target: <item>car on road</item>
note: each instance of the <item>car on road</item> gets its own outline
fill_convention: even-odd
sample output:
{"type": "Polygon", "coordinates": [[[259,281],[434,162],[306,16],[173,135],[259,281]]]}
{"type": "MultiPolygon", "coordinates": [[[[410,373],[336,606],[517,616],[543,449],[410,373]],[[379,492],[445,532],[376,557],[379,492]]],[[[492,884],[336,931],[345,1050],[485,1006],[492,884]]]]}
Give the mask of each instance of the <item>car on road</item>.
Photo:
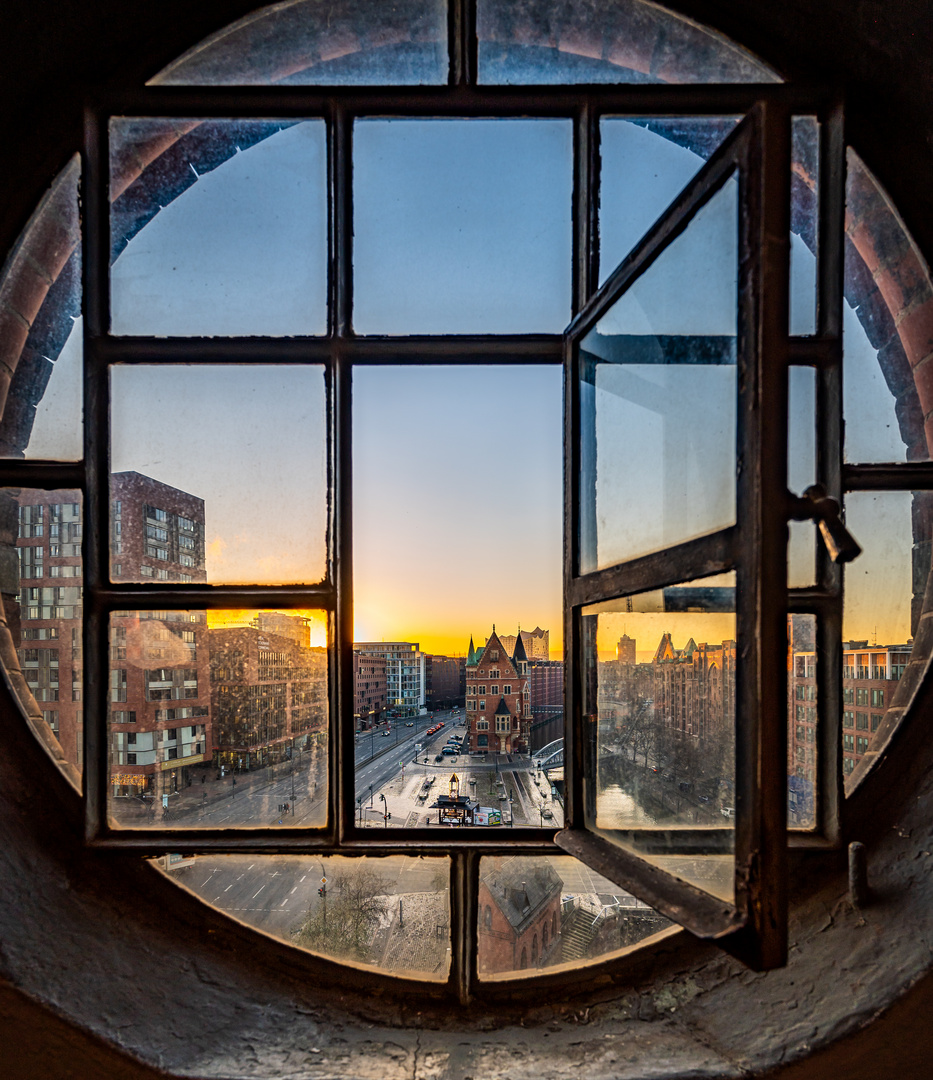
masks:
{"type": "Polygon", "coordinates": [[[549,820],[553,818],[553,813],[551,809],[547,807],[543,807],[541,811],[541,815],[544,819],[549,820]]]}
{"type": "Polygon", "coordinates": [[[414,726],[414,722],[406,722],[405,725],[407,727],[412,727],[414,726]]]}
{"type": "Polygon", "coordinates": [[[388,729],[383,732],[382,733],[381,737],[390,737],[391,733],[391,731],[392,730],[388,729]]]}

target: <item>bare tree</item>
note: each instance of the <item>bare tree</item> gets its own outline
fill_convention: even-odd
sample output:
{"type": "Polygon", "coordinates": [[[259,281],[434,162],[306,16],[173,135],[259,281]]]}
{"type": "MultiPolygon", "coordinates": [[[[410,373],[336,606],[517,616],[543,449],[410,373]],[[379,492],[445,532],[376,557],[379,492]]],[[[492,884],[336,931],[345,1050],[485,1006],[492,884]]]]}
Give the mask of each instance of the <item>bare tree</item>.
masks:
{"type": "Polygon", "coordinates": [[[363,866],[337,872],[326,894],[310,906],[305,921],[296,934],[296,943],[309,949],[333,957],[367,960],[375,933],[388,908],[387,892],[391,883],[369,867],[363,866]]]}

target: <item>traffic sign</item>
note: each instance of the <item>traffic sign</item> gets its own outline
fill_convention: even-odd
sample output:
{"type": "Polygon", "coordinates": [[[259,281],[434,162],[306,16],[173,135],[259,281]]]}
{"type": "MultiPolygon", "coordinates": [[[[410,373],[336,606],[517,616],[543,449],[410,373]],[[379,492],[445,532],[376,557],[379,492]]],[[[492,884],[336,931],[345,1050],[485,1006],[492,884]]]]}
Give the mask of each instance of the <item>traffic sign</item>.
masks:
{"type": "Polygon", "coordinates": [[[322,877],[321,880],[322,885],[326,885],[326,881],[327,881],[326,877],[322,877]]]}

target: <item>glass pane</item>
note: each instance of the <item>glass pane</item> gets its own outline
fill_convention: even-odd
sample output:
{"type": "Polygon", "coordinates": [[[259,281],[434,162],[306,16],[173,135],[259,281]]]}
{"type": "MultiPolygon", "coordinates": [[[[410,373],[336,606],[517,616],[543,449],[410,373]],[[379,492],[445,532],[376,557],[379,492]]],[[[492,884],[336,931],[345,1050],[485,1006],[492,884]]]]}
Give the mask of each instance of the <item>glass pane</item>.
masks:
{"type": "Polygon", "coordinates": [[[928,268],[884,190],[851,147],[847,153],[845,270],[844,373],[845,457],[850,462],[930,460],[925,418],[933,406],[931,391],[924,381],[932,369],[924,362],[933,350],[933,333],[930,328],[933,309],[933,287],[928,268]]]}
{"type": "Polygon", "coordinates": [[[80,159],[76,156],[60,173],[28,222],[0,275],[0,366],[11,375],[0,422],[0,457],[73,460],[83,457],[82,417],[81,222],[79,203],[80,159]]]}
{"type": "Polygon", "coordinates": [[[150,80],[150,85],[375,85],[445,83],[447,76],[447,7],[444,0],[393,0],[391,5],[375,0],[330,0],[325,6],[315,0],[289,0],[259,9],[201,42],[150,80]]]}
{"type": "Polygon", "coordinates": [[[624,848],[715,895],[731,901],[733,894],[733,833],[735,821],[735,680],[740,653],[735,638],[735,577],[732,573],[584,608],[584,714],[590,718],[597,762],[596,779],[585,778],[584,794],[588,823],[624,848]],[[634,643],[621,649],[626,637],[634,643]]]}
{"type": "MultiPolygon", "coordinates": [[[[816,407],[816,372],[810,367],[789,367],[788,436],[788,487],[794,493],[800,495],[816,481],[816,452],[815,429],[816,407]]],[[[788,586],[792,588],[812,586],[815,582],[816,529],[812,522],[790,521],[789,526],[788,559],[788,586]]]]}
{"type": "Polygon", "coordinates": [[[325,386],[321,366],[187,366],[156,364],[112,368],[112,507],[111,570],[113,580],[141,582],[155,580],[269,584],[315,582],[325,577],[327,512],[325,386]],[[153,417],[171,417],[171,424],[154,423],[153,417]]]}
{"type": "Polygon", "coordinates": [[[83,767],[83,637],[82,560],[83,498],[78,490],[43,490],[22,488],[0,491],[6,521],[18,521],[15,545],[18,558],[18,618],[7,608],[6,624],[20,669],[5,671],[16,699],[67,774],[77,779],[83,767]]]}
{"type": "Polygon", "coordinates": [[[788,826],[792,828],[813,828],[816,820],[817,766],[817,686],[816,619],[813,615],[790,615],[788,619],[788,826]]]}
{"type": "Polygon", "coordinates": [[[529,752],[563,735],[562,592],[561,586],[562,462],[561,368],[557,367],[371,367],[354,369],[354,595],[358,822],[379,827],[436,825],[451,808],[474,824],[529,825],[563,821],[560,796],[537,783],[529,752]],[[515,415],[534,415],[535,426],[522,429],[519,461],[513,453],[515,415]],[[489,550],[490,535],[501,539],[503,551],[521,550],[521,558],[479,556],[489,550]]]}
{"type": "Polygon", "coordinates": [[[576,6],[553,0],[524,0],[520,5],[496,0],[478,0],[479,81],[489,83],[653,83],[780,82],[779,76],[759,59],[724,36],[657,5],[639,0],[621,0],[605,6],[576,6]]]}
{"type": "Polygon", "coordinates": [[[790,273],[790,333],[794,335],[815,335],[817,308],[816,257],[818,238],[819,164],[820,126],[815,116],[797,116],[792,119],[791,230],[790,273]]]}
{"type": "Polygon", "coordinates": [[[450,959],[449,859],[391,856],[385,857],[214,855],[187,857],[168,855],[156,861],[173,882],[193,892],[207,903],[234,918],[286,942],[322,956],[397,976],[442,981],[447,979],[450,959]]]}
{"type": "Polygon", "coordinates": [[[319,611],[143,611],[115,611],[110,618],[110,674],[108,732],[110,759],[110,814],[113,824],[135,828],[189,828],[239,826],[322,826],[326,823],[328,723],[326,614],[319,611]]]}
{"type": "Polygon", "coordinates": [[[479,977],[490,980],[569,966],[578,966],[627,951],[633,946],[653,942],[672,927],[671,921],[570,856],[510,857],[498,856],[481,859],[477,917],[479,977]]]}
{"type": "Polygon", "coordinates": [[[561,332],[571,316],[572,124],[564,120],[395,120],[360,120],[354,126],[354,328],[361,334],[389,334],[561,332]]]}
{"type": "Polygon", "coordinates": [[[864,549],[856,561],[846,566],[843,617],[843,769],[846,780],[872,746],[886,710],[892,706],[898,684],[911,655],[930,571],[931,525],[933,518],[933,492],[860,492],[845,496],[846,525],[864,549]]]}
{"type": "Polygon", "coordinates": [[[596,325],[580,344],[582,457],[580,571],[586,573],[727,527],[735,521],[736,393],[737,186],[730,180],[596,325]]]}
{"type": "Polygon", "coordinates": [[[111,296],[112,333],[155,336],[310,335],[326,332],[328,242],[325,125],[321,120],[295,121],[188,120],[122,118],[110,120],[112,189],[111,230],[112,239],[111,296]]]}
{"type": "Polygon", "coordinates": [[[737,124],[737,117],[677,117],[673,118],[608,118],[600,121],[600,283],[604,281],[693,176],[700,170],[709,156],[737,124]]]}

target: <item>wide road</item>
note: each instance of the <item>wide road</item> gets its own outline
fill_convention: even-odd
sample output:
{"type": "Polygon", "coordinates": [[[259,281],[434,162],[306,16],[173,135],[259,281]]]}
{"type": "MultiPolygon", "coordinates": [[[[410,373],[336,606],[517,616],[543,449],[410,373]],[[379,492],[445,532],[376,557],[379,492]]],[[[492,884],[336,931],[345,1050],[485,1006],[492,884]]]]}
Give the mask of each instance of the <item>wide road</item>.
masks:
{"type": "Polygon", "coordinates": [[[174,880],[190,889],[208,903],[261,930],[287,939],[307,915],[323,902],[317,893],[325,876],[332,891],[335,877],[347,865],[370,864],[383,881],[386,893],[392,896],[446,889],[446,860],[399,856],[383,859],[345,859],[338,856],[228,856],[199,856],[193,863],[168,872],[174,880]]]}

